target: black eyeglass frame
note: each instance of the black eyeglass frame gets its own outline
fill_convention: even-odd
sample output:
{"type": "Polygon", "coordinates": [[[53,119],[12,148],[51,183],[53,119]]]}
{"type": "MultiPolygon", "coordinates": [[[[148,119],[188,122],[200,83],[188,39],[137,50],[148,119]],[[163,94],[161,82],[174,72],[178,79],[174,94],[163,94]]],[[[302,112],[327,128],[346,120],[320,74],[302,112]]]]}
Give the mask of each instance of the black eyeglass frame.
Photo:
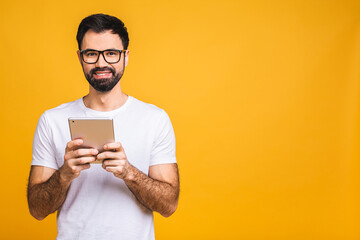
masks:
{"type": "Polygon", "coordinates": [[[128,51],[126,50],[110,49],[108,49],[101,51],[93,49],[83,49],[85,50],[80,50],[80,54],[81,58],[85,63],[90,64],[94,64],[98,62],[100,55],[100,53],[103,57],[103,58],[107,63],[112,64],[118,63],[121,59],[121,55],[122,53],[128,51]],[[115,62],[108,62],[105,57],[104,52],[106,52],[107,51],[116,51],[120,52],[119,60],[115,62]],[[95,62],[91,62],[91,63],[85,61],[84,58],[83,54],[88,51],[94,51],[99,53],[97,58],[95,62]]]}

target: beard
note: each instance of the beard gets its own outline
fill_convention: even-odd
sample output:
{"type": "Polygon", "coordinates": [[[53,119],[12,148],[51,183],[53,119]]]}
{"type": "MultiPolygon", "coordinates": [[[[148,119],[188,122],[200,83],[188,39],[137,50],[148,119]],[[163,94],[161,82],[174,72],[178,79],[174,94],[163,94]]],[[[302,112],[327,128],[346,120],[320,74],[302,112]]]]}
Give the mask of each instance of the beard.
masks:
{"type": "Polygon", "coordinates": [[[100,67],[96,67],[92,69],[91,69],[89,73],[84,73],[87,80],[92,87],[96,90],[100,92],[107,92],[113,89],[120,80],[123,75],[124,71],[124,69],[118,73],[112,68],[108,67],[98,68],[100,67]],[[95,80],[94,75],[96,71],[111,71],[113,77],[109,78],[96,79],[95,80]]]}

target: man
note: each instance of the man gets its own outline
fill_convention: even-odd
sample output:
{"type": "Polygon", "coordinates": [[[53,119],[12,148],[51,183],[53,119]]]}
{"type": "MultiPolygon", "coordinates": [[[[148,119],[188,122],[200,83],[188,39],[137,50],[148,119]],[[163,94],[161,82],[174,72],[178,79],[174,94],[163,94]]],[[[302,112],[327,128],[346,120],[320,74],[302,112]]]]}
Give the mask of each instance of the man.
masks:
{"type": "Polygon", "coordinates": [[[154,106],[140,101],[121,92],[120,80],[128,63],[129,53],[128,46],[129,40],[127,30],[122,21],[111,15],[96,14],[83,19],[78,28],[77,39],[79,47],[78,57],[89,85],[89,94],[77,100],[47,111],[40,117],[34,137],[32,165],[28,185],[28,201],[30,213],[39,221],[57,210],[58,239],[89,239],[154,239],[153,216],[152,212],[155,211],[166,217],[172,215],[177,207],[179,191],[179,180],[175,154],[175,137],[169,117],[164,111],[154,106]],[[114,120],[115,142],[104,145],[105,151],[100,153],[95,149],[82,148],[83,139],[71,140],[68,122],[68,117],[110,117],[114,120]],[[103,164],[89,164],[99,159],[103,164]]]}

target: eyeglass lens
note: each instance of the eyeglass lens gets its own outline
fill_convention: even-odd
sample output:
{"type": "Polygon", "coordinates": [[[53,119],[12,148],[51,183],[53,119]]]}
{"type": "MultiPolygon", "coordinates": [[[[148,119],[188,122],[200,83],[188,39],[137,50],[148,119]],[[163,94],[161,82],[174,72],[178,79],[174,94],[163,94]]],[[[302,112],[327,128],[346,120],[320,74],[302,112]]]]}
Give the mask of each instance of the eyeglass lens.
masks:
{"type": "MultiPolygon", "coordinates": [[[[115,63],[119,61],[120,60],[121,52],[122,51],[111,50],[107,50],[103,52],[103,56],[108,63],[115,63]]],[[[100,52],[93,50],[90,50],[83,52],[83,60],[87,63],[96,63],[98,60],[100,52]]]]}

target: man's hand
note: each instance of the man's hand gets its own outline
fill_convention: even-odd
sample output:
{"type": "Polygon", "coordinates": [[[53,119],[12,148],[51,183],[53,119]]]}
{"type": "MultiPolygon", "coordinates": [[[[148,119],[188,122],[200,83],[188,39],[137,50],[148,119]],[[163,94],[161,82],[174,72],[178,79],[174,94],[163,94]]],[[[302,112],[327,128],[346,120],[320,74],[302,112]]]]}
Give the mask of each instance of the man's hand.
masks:
{"type": "Polygon", "coordinates": [[[74,179],[79,176],[81,171],[90,168],[90,162],[96,161],[96,155],[98,154],[98,150],[93,148],[79,148],[83,143],[83,139],[77,139],[71,141],[67,143],[66,150],[65,148],[64,162],[63,166],[59,170],[60,176],[64,181],[70,182],[74,179]]]}
{"type": "Polygon", "coordinates": [[[175,211],[177,207],[179,192],[179,181],[177,164],[161,164],[149,167],[149,176],[148,176],[136,168],[128,162],[125,152],[121,144],[117,142],[113,143],[109,143],[104,146],[105,151],[97,155],[97,160],[102,160],[103,162],[102,167],[107,171],[112,173],[117,177],[122,178],[130,190],[142,205],[152,211],[156,211],[166,217],[172,215],[175,211]]]}
{"type": "Polygon", "coordinates": [[[124,179],[126,177],[128,177],[130,172],[131,166],[127,159],[124,149],[120,143],[119,142],[115,142],[113,143],[109,143],[104,145],[104,147],[105,151],[97,155],[97,160],[99,160],[103,161],[102,166],[105,170],[114,174],[114,176],[124,179]]]}

